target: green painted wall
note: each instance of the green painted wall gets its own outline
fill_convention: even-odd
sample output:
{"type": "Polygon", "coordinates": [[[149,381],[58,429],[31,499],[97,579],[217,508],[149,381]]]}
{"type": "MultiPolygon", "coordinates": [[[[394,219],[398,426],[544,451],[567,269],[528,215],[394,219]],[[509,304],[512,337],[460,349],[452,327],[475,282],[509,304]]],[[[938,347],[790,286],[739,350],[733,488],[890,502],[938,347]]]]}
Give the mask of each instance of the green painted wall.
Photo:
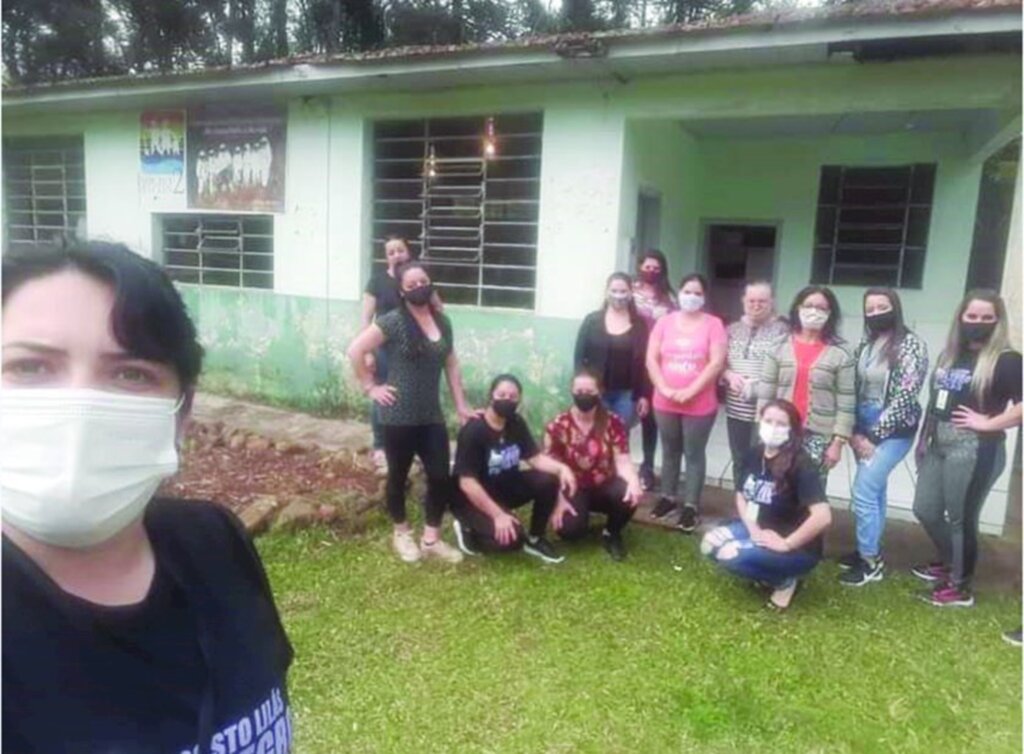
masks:
{"type": "MultiPolygon", "coordinates": [[[[207,352],[201,387],[215,392],[243,396],[319,414],[366,416],[367,399],[357,389],[344,352],[358,330],[359,308],[355,303],[259,292],[182,285],[181,290],[207,352]]],[[[487,385],[495,374],[507,371],[516,374],[524,384],[523,411],[537,433],[546,421],[568,404],[568,390],[577,325],[574,320],[543,318],[527,313],[486,311],[452,305],[445,310],[451,318],[468,397],[474,406],[484,406],[487,385]]],[[[446,404],[451,408],[447,388],[442,388],[446,404]]]]}

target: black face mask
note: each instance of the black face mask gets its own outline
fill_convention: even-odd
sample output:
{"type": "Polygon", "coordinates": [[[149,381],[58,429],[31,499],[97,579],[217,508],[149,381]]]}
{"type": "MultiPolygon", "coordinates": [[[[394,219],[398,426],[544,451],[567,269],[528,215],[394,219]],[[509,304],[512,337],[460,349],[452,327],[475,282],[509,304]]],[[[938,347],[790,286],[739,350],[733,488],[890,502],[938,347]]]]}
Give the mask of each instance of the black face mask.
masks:
{"type": "Polygon", "coordinates": [[[433,285],[430,284],[407,291],[403,291],[403,295],[406,301],[411,304],[417,306],[423,306],[430,302],[433,291],[433,285]]]}
{"type": "Polygon", "coordinates": [[[865,325],[869,334],[876,336],[881,333],[886,332],[894,328],[896,321],[896,313],[894,309],[890,311],[872,315],[865,317],[865,325]]]}
{"type": "Polygon", "coordinates": [[[518,406],[518,402],[510,399],[492,399],[491,406],[495,414],[502,418],[507,420],[516,414],[518,406]]]}
{"type": "Polygon", "coordinates": [[[661,278],[661,272],[652,270],[641,270],[640,275],[644,283],[651,284],[656,284],[661,278]]]}
{"type": "Polygon", "coordinates": [[[573,394],[573,400],[576,407],[583,412],[588,412],[594,409],[597,405],[600,399],[599,396],[591,394],[573,394]]]}
{"type": "Polygon", "coordinates": [[[960,322],[960,334],[962,342],[966,344],[974,343],[974,344],[986,342],[992,334],[996,326],[997,322],[960,322]]]}

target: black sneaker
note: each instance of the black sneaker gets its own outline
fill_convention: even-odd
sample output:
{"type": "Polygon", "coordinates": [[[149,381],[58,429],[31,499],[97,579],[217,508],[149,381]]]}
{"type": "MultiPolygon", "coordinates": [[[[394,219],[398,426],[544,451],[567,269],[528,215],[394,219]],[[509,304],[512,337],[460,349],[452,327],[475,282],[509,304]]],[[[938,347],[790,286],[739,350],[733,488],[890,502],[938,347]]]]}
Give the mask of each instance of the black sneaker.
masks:
{"type": "Polygon", "coordinates": [[[623,561],[626,557],[626,550],[621,533],[611,533],[606,530],[602,532],[602,543],[605,549],[614,561],[623,561]]]}
{"type": "Polygon", "coordinates": [[[1012,645],[1018,647],[1022,647],[1022,631],[1019,627],[1017,630],[1004,632],[1002,635],[1003,640],[1012,645]]]}
{"type": "Polygon", "coordinates": [[[563,562],[565,558],[556,551],[551,544],[544,537],[528,537],[523,545],[524,552],[547,563],[556,564],[563,562]]]}
{"type": "Polygon", "coordinates": [[[478,555],[480,551],[477,544],[474,532],[470,529],[466,528],[460,523],[458,519],[454,519],[453,524],[453,529],[455,534],[458,547],[464,554],[472,556],[478,555]]]}
{"type": "Polygon", "coordinates": [[[677,510],[677,506],[669,497],[661,497],[656,504],[651,512],[651,517],[655,519],[663,519],[669,516],[677,510]]]}
{"type": "Polygon", "coordinates": [[[858,551],[853,551],[839,558],[838,563],[839,570],[848,571],[856,569],[861,565],[863,561],[858,551]]]}
{"type": "Polygon", "coordinates": [[[880,557],[873,563],[863,559],[857,566],[840,574],[839,581],[842,585],[859,587],[875,581],[882,581],[884,574],[884,563],[880,557]]]}
{"type": "Polygon", "coordinates": [[[639,472],[639,479],[642,490],[646,492],[653,490],[655,485],[655,477],[653,469],[651,466],[641,465],[639,472]]]}
{"type": "Polygon", "coordinates": [[[682,532],[688,534],[694,532],[698,524],[699,520],[697,510],[693,505],[683,505],[680,511],[677,526],[682,532]]]}

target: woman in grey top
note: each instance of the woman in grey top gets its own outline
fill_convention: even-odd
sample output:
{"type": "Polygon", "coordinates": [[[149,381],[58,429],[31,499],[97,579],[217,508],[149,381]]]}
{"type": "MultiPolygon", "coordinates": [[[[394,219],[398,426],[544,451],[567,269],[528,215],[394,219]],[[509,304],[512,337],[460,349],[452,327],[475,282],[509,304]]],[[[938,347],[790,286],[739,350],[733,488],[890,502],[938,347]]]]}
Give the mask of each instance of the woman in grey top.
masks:
{"type": "Polygon", "coordinates": [[[771,284],[766,281],[751,281],[745,285],[742,300],[744,313],[740,320],[730,325],[727,330],[728,341],[727,366],[721,381],[727,387],[726,410],[728,436],[733,465],[734,487],[738,490],[743,463],[756,438],[756,388],[762,365],[766,355],[773,352],[790,331],[785,321],[776,315],[771,284]]]}
{"type": "Polygon", "coordinates": [[[461,424],[474,414],[465,401],[458,359],[455,353],[450,320],[431,305],[433,288],[425,267],[418,262],[408,262],[396,272],[403,304],[379,318],[356,337],[347,351],[359,383],[367,394],[379,407],[388,467],[386,490],[387,507],[394,524],[393,547],[403,561],[414,562],[424,557],[434,557],[450,562],[460,562],[463,554],[440,539],[440,527],[450,493],[450,470],[449,445],[439,398],[440,375],[444,370],[461,424]],[[418,545],[406,518],[405,487],[414,456],[420,457],[427,479],[424,533],[418,545]],[[366,355],[383,346],[389,364],[386,384],[376,384],[365,360],[366,355]]]}

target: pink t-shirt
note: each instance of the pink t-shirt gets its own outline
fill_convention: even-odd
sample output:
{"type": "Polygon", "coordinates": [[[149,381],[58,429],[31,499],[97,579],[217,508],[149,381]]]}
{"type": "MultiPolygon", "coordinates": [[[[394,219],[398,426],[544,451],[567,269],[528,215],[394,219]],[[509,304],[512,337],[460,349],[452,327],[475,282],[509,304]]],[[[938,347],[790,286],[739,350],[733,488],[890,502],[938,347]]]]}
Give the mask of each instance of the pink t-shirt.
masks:
{"type": "MultiPolygon", "coordinates": [[[[726,331],[721,321],[715,316],[705,313],[702,318],[690,332],[684,332],[682,326],[685,314],[674,312],[660,318],[655,325],[649,341],[649,348],[657,349],[659,363],[664,381],[670,389],[684,389],[694,382],[709,361],[712,345],[719,344],[724,348],[727,341],[726,331]]],[[[717,411],[718,405],[715,380],[711,380],[705,388],[691,400],[684,404],[671,401],[658,391],[654,391],[653,406],[658,411],[694,416],[706,416],[717,411]]]]}

